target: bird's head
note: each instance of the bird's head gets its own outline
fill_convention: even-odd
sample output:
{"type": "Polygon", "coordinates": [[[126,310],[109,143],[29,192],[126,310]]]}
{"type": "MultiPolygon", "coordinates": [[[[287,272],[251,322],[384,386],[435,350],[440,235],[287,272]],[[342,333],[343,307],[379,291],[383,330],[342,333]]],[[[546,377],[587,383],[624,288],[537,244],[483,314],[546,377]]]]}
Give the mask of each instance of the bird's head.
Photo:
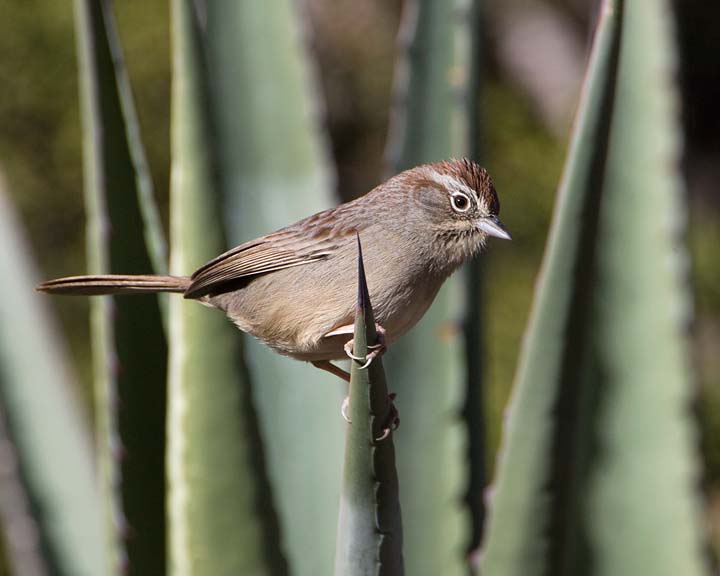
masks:
{"type": "Polygon", "coordinates": [[[491,236],[508,240],[512,237],[499,219],[500,203],[491,178],[486,170],[477,164],[465,159],[436,162],[416,167],[400,174],[393,179],[398,189],[402,189],[408,196],[404,202],[407,212],[401,220],[417,235],[419,241],[432,244],[426,248],[433,251],[441,261],[446,261],[450,267],[455,267],[480,250],[491,236]]]}

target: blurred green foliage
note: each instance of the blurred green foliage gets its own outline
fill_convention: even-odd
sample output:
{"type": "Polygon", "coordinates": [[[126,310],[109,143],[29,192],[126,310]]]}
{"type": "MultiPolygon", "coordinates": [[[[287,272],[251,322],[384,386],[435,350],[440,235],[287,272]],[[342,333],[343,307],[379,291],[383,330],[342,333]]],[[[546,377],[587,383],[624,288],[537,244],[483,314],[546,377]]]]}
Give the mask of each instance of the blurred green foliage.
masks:
{"type": "MultiPolygon", "coordinates": [[[[0,2],[0,86],[0,160],[7,175],[14,201],[28,229],[39,266],[49,275],[61,274],[61,270],[84,269],[84,227],[79,116],[72,2],[68,0],[64,2],[0,2]]],[[[89,349],[88,303],[86,299],[77,299],[57,308],[72,344],[73,358],[87,391],[89,387],[91,369],[89,349]]]]}
{"type": "MultiPolygon", "coordinates": [[[[705,198],[698,197],[691,208],[691,214],[688,241],[693,256],[693,268],[692,273],[695,281],[696,311],[696,318],[693,332],[695,341],[694,357],[700,388],[697,406],[700,419],[702,441],[705,460],[705,479],[707,486],[713,488],[717,499],[720,485],[720,357],[717,352],[720,340],[720,259],[717,254],[720,244],[720,226],[718,222],[719,215],[705,198]]],[[[715,533],[720,536],[720,526],[716,526],[715,533]]]]}
{"type": "Polygon", "coordinates": [[[511,389],[520,343],[533,296],[532,286],[541,260],[559,178],[565,153],[565,143],[556,141],[542,126],[525,100],[509,86],[496,80],[486,85],[484,112],[487,140],[487,165],[491,168],[496,187],[500,196],[502,218],[513,234],[513,243],[493,243],[485,257],[488,298],[486,308],[488,337],[486,341],[488,362],[486,404],[488,420],[487,451],[490,475],[495,464],[495,455],[500,439],[502,415],[511,389]]]}

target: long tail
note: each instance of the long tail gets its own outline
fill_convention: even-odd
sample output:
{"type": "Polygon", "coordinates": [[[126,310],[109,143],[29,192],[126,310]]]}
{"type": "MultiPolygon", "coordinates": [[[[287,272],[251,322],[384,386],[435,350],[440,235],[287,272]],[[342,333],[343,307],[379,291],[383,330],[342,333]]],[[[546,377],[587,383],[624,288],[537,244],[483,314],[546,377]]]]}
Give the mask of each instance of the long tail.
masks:
{"type": "Polygon", "coordinates": [[[93,295],[150,293],[167,292],[183,293],[191,285],[188,277],[150,275],[89,275],[60,278],[42,283],[35,288],[39,291],[53,294],[74,295],[93,295]]]}

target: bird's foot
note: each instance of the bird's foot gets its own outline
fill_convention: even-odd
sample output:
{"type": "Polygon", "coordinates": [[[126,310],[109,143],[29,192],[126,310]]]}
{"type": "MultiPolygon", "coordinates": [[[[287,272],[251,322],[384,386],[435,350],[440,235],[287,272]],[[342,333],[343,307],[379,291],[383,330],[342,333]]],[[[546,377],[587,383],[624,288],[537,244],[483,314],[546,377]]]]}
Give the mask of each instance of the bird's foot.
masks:
{"type": "Polygon", "coordinates": [[[387,398],[389,403],[389,410],[385,425],[380,436],[374,440],[380,442],[388,438],[393,432],[399,428],[400,422],[399,413],[394,403],[394,399],[396,398],[396,393],[393,392],[388,394],[387,398]]]}
{"type": "Polygon", "coordinates": [[[360,369],[365,369],[371,364],[374,359],[383,355],[387,349],[386,342],[386,329],[376,322],[375,328],[376,327],[378,343],[366,346],[370,351],[365,358],[357,356],[353,353],[354,339],[351,339],[346,342],[344,346],[344,351],[349,358],[355,361],[364,362],[360,369]]]}
{"type": "MultiPolygon", "coordinates": [[[[387,397],[389,404],[389,409],[387,418],[381,434],[375,441],[378,442],[382,441],[388,438],[393,432],[399,428],[400,422],[399,413],[394,403],[394,399],[396,398],[396,393],[389,393],[387,397]]],[[[349,397],[346,397],[343,401],[341,407],[341,414],[344,420],[349,424],[353,423],[348,414],[349,410],[349,397]]]]}

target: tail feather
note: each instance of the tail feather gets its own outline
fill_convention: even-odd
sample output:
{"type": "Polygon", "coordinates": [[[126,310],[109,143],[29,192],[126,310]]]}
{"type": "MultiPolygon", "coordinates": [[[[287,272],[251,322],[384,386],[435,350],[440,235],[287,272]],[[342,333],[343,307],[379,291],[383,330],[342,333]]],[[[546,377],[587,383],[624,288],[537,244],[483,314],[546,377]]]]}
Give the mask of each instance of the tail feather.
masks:
{"type": "Polygon", "coordinates": [[[55,279],[42,283],[35,288],[39,291],[52,294],[79,295],[132,294],[167,292],[183,293],[190,285],[189,277],[149,275],[87,275],[55,279]]]}

